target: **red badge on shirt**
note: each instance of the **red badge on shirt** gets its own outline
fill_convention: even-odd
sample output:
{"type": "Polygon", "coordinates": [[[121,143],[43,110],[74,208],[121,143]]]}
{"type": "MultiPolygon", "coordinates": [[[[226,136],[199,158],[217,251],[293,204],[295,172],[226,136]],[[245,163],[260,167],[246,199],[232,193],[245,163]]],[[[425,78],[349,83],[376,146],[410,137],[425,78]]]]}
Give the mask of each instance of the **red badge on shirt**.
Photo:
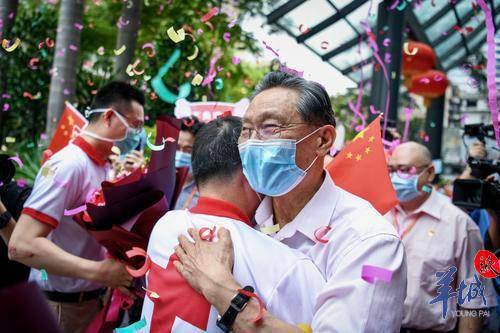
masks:
{"type": "Polygon", "coordinates": [[[490,279],[495,278],[500,275],[500,263],[499,259],[495,255],[495,254],[489,251],[485,250],[481,250],[476,253],[474,260],[474,266],[478,274],[483,277],[490,279]]]}

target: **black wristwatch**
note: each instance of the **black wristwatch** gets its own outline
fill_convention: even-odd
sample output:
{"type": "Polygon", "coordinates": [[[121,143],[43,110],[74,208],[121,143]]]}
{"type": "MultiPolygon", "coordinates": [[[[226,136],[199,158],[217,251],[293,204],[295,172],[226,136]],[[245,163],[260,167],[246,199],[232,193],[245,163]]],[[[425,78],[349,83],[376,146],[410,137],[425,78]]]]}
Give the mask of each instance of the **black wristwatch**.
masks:
{"type": "MultiPolygon", "coordinates": [[[[240,292],[235,295],[231,301],[230,306],[222,316],[217,319],[216,325],[224,332],[230,332],[233,324],[239,312],[240,312],[245,308],[247,304],[250,299],[250,297],[240,292]]],[[[242,289],[252,293],[254,292],[254,288],[250,286],[246,286],[242,289]]]]}
{"type": "Polygon", "coordinates": [[[3,212],[5,213],[0,214],[0,229],[1,229],[5,228],[8,224],[12,216],[8,211],[3,212]]]}

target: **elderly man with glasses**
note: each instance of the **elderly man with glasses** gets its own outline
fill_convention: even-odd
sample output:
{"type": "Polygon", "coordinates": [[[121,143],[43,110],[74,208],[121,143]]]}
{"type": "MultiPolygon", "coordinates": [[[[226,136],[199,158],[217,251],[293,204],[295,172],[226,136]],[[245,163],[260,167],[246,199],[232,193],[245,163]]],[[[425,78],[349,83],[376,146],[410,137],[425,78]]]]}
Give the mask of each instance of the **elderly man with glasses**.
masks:
{"type": "Polygon", "coordinates": [[[431,183],[436,175],[429,150],[423,145],[413,142],[408,142],[397,146],[389,160],[389,169],[392,182],[400,202],[386,217],[394,226],[405,246],[408,263],[408,280],[407,297],[404,303],[404,315],[402,332],[447,332],[451,331],[466,332],[480,332],[482,319],[478,311],[460,317],[457,326],[457,301],[463,309],[479,309],[494,306],[496,302],[490,280],[481,280],[484,298],[479,295],[475,298],[466,296],[468,290],[462,287],[477,283],[474,267],[474,258],[477,252],[484,247],[478,227],[468,215],[452,204],[449,198],[432,189],[431,183]],[[440,298],[438,279],[443,283],[448,276],[450,282],[449,307],[448,299],[440,298]],[[457,289],[458,293],[453,297],[452,295],[457,289]],[[445,272],[438,276],[437,272],[445,272]]]}
{"type": "MultiPolygon", "coordinates": [[[[402,316],[402,306],[406,293],[406,262],[402,243],[395,231],[368,202],[336,186],[323,167],[324,159],[336,138],[335,121],[328,94],[320,84],[282,72],[272,72],[267,75],[257,87],[243,121],[243,126],[239,141],[239,148],[244,174],[253,190],[257,192],[262,200],[255,214],[255,227],[276,240],[309,256],[322,273],[327,283],[318,295],[310,328],[302,328],[302,331],[327,332],[399,332],[402,316]],[[393,274],[390,283],[362,279],[364,265],[388,270],[393,274]]],[[[190,284],[199,287],[209,302],[219,308],[228,308],[232,297],[241,286],[231,275],[230,261],[225,260],[221,253],[232,253],[233,249],[225,244],[201,242],[196,246],[182,247],[184,253],[177,268],[190,284]]],[[[252,301],[237,316],[232,328],[234,332],[301,332],[298,328],[282,322],[267,312],[258,324],[251,321],[259,312],[258,302],[252,301]]],[[[288,306],[299,306],[300,300],[296,303],[288,306]]],[[[302,286],[307,291],[308,285],[302,286]]]]}

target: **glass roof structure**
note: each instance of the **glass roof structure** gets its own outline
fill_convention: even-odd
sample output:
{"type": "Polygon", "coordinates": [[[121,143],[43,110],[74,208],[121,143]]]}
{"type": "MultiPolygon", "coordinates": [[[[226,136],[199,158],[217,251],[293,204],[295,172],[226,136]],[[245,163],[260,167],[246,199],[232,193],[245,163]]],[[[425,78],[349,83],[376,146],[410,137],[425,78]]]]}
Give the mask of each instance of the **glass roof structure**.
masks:
{"type": "MultiPolygon", "coordinates": [[[[380,0],[280,0],[269,2],[262,10],[262,14],[266,16],[268,24],[273,25],[284,31],[332,66],[356,82],[368,80],[372,74],[373,60],[372,52],[366,41],[367,35],[362,25],[363,21],[367,22],[374,34],[383,35],[385,31],[376,31],[377,15],[380,0]]],[[[405,39],[417,40],[433,47],[438,59],[437,68],[446,71],[461,65],[472,55],[479,52],[486,41],[486,33],[484,14],[479,6],[474,6],[472,0],[437,0],[407,1],[401,0],[398,7],[406,11],[406,23],[404,29],[405,39]]],[[[500,0],[485,0],[493,12],[495,27],[500,25],[500,0]]],[[[391,5],[398,0],[390,0],[391,5]]]]}

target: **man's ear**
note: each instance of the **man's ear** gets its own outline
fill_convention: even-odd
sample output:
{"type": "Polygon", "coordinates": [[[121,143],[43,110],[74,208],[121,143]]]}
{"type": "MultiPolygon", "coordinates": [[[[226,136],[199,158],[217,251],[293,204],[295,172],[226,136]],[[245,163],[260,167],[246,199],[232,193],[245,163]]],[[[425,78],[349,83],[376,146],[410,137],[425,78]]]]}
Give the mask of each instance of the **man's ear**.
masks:
{"type": "Polygon", "coordinates": [[[428,169],[428,173],[427,180],[428,183],[432,183],[432,182],[435,178],[435,168],[433,164],[431,164],[428,169]]]}
{"type": "Polygon", "coordinates": [[[111,120],[114,113],[111,109],[109,109],[100,116],[103,117],[104,122],[107,128],[111,126],[111,120]]]}
{"type": "Polygon", "coordinates": [[[334,126],[330,125],[326,125],[322,127],[318,130],[318,132],[319,136],[317,140],[318,145],[316,151],[319,157],[320,156],[324,156],[329,153],[329,152],[335,141],[336,135],[336,130],[334,126]]]}

